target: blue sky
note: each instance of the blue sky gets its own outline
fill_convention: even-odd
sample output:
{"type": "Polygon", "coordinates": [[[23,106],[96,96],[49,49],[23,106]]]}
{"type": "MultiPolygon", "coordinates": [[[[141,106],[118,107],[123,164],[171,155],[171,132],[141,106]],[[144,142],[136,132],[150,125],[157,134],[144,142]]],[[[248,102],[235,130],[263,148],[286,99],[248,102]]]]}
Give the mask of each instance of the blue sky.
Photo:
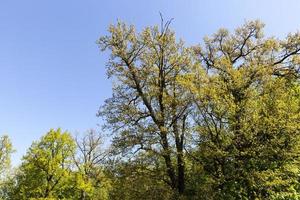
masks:
{"type": "Polygon", "coordinates": [[[97,128],[101,121],[96,115],[98,108],[111,93],[111,82],[105,76],[105,64],[108,58],[108,53],[100,53],[95,41],[102,35],[106,35],[109,23],[114,23],[119,19],[128,23],[134,24],[139,28],[160,23],[159,12],[162,12],[165,18],[175,18],[171,26],[176,32],[178,37],[184,39],[188,45],[200,43],[204,36],[214,33],[218,28],[225,27],[231,29],[242,24],[246,20],[261,19],[266,25],[265,31],[268,36],[284,37],[287,33],[297,31],[300,27],[300,1],[296,0],[187,0],[154,0],[150,1],[136,0],[42,0],[0,0],[0,133],[9,135],[17,152],[13,156],[13,165],[19,164],[21,157],[33,141],[38,139],[50,129],[60,127],[73,133],[82,132],[91,128],[97,128]]]}

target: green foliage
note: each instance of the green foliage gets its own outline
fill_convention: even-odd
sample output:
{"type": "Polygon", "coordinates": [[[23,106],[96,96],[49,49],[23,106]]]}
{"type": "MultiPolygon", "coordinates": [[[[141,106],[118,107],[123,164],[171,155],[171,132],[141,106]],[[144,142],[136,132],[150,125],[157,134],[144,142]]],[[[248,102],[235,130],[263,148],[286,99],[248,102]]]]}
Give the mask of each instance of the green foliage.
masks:
{"type": "Polygon", "coordinates": [[[237,29],[235,34],[229,35],[227,31],[222,30],[212,37],[206,39],[205,50],[199,47],[195,47],[195,52],[199,57],[202,67],[187,75],[181,79],[182,84],[193,93],[196,121],[195,130],[198,134],[198,148],[192,153],[203,167],[203,174],[206,178],[208,185],[212,188],[214,199],[298,199],[299,150],[300,132],[300,117],[299,112],[300,108],[299,95],[298,69],[296,64],[291,65],[286,63],[293,63],[294,58],[290,58],[298,49],[290,51],[286,46],[293,46],[288,41],[300,42],[300,35],[289,36],[287,41],[277,41],[273,39],[262,39],[262,25],[258,22],[250,22],[241,28],[237,29]]]}
{"type": "MultiPolygon", "coordinates": [[[[285,199],[298,198],[299,136],[299,68],[300,34],[289,35],[286,40],[279,40],[263,37],[263,24],[258,21],[248,22],[231,34],[223,28],[211,37],[205,38],[203,47],[199,46],[185,48],[182,42],[177,43],[173,32],[168,29],[168,21],[160,33],[159,27],[148,27],[138,34],[133,26],[129,27],[122,23],[109,27],[110,36],[102,37],[99,41],[100,47],[111,50],[111,58],[108,64],[108,75],[114,77],[113,97],[107,101],[100,113],[106,120],[114,135],[113,143],[116,154],[122,153],[140,159],[138,152],[145,152],[145,156],[155,157],[160,160],[157,172],[163,172],[163,177],[167,177],[165,188],[171,186],[174,194],[178,194],[182,198],[217,199],[285,199]],[[179,146],[178,129],[183,143],[179,146]],[[178,187],[182,182],[186,189],[178,187]],[[184,167],[177,169],[173,164],[184,167]]],[[[130,197],[136,199],[140,197],[130,197]]]]}
{"type": "Polygon", "coordinates": [[[162,23],[162,27],[155,26],[146,28],[140,33],[136,33],[135,28],[120,22],[109,28],[110,35],[99,38],[99,44],[102,50],[109,49],[111,52],[111,58],[108,64],[108,75],[116,80],[113,89],[113,97],[107,100],[105,104],[100,110],[99,115],[105,118],[107,122],[107,126],[114,136],[113,145],[115,152],[121,153],[127,156],[141,152],[146,153],[143,155],[155,155],[162,160],[160,168],[164,169],[163,174],[169,178],[165,181],[176,193],[183,194],[185,185],[185,172],[184,168],[185,162],[184,141],[188,134],[188,122],[187,118],[191,102],[187,97],[187,93],[179,83],[177,79],[188,71],[190,67],[194,66],[193,57],[189,48],[185,48],[183,41],[176,41],[175,33],[169,29],[170,21],[162,23]]]}
{"type": "Polygon", "coordinates": [[[14,174],[8,176],[1,188],[1,198],[10,200],[21,199],[35,199],[33,200],[41,199],[46,200],[59,199],[102,200],[108,199],[108,194],[110,187],[110,180],[104,172],[103,160],[105,155],[101,150],[102,140],[102,135],[96,135],[93,131],[86,134],[81,141],[78,137],[75,141],[68,132],[62,132],[60,128],[56,130],[52,129],[38,141],[33,143],[24,157],[21,166],[15,170],[14,174]]]}
{"type": "Polygon", "coordinates": [[[95,132],[96,131],[91,130],[80,139],[76,137],[77,151],[74,159],[74,163],[76,167],[74,174],[76,185],[76,189],[79,193],[79,199],[87,199],[85,200],[94,199],[99,199],[104,200],[109,198],[109,191],[111,187],[111,180],[106,176],[103,164],[107,154],[102,148],[102,135],[95,132]]]}
{"type": "Polygon", "coordinates": [[[139,154],[136,159],[130,160],[130,162],[120,160],[110,163],[110,174],[113,186],[110,192],[109,199],[118,200],[145,199],[145,200],[156,199],[171,199],[173,192],[171,187],[166,186],[165,182],[167,178],[164,174],[164,169],[159,169],[163,162],[162,160],[160,164],[153,156],[151,160],[149,160],[150,155],[139,154]]]}
{"type": "Polygon", "coordinates": [[[51,129],[46,135],[41,138],[41,140],[32,144],[27,153],[23,158],[23,162],[18,171],[16,177],[16,185],[14,197],[15,199],[46,198],[54,198],[59,199],[66,198],[75,195],[69,192],[70,190],[72,155],[74,154],[75,144],[71,136],[68,132],[63,132],[59,129],[55,130],[51,129]]]}
{"type": "Polygon", "coordinates": [[[12,145],[9,138],[5,135],[0,138],[0,178],[2,175],[2,173],[6,171],[10,165],[10,157],[11,155],[14,151],[12,147],[12,145]]]}
{"type": "Polygon", "coordinates": [[[12,145],[12,144],[8,136],[5,135],[0,138],[0,199],[2,199],[4,195],[5,197],[6,192],[9,188],[8,184],[9,182],[10,169],[11,155],[14,151],[12,145]]]}

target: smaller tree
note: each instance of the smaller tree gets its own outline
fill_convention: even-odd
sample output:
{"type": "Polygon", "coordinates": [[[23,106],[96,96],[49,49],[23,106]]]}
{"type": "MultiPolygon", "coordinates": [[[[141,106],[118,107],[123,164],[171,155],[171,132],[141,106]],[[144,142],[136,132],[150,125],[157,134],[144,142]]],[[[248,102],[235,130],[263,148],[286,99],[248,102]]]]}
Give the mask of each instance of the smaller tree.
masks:
{"type": "Polygon", "coordinates": [[[11,155],[14,151],[12,147],[11,141],[7,135],[5,135],[0,138],[0,199],[4,199],[8,189],[9,189],[8,184],[9,180],[7,179],[11,178],[8,176],[9,172],[11,159],[11,155]]]}
{"type": "Polygon", "coordinates": [[[6,171],[10,165],[11,160],[10,157],[11,155],[14,151],[12,147],[11,141],[7,135],[5,135],[0,138],[0,174],[2,177],[2,173],[6,171]]]}
{"type": "Polygon", "coordinates": [[[109,181],[104,174],[103,167],[102,165],[106,157],[106,152],[102,148],[103,140],[102,135],[98,133],[93,130],[89,130],[82,138],[76,138],[75,140],[77,147],[77,151],[74,157],[74,161],[76,168],[75,174],[76,186],[79,191],[79,196],[81,200],[100,198],[103,199],[107,199],[108,197],[109,181]]]}
{"type": "Polygon", "coordinates": [[[23,158],[23,162],[16,176],[16,188],[14,195],[11,199],[51,198],[57,198],[61,199],[70,197],[72,194],[70,191],[71,187],[69,183],[71,172],[72,156],[75,150],[75,143],[69,132],[62,132],[60,128],[56,130],[52,129],[44,136],[43,136],[39,142],[34,142],[26,154],[23,158]]]}

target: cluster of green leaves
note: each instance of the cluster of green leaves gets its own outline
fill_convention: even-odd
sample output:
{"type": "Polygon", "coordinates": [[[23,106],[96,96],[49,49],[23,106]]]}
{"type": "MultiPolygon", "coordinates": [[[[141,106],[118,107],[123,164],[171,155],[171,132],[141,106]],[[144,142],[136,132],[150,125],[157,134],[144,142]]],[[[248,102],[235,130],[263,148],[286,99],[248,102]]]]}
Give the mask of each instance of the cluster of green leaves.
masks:
{"type": "Polygon", "coordinates": [[[2,176],[5,171],[9,168],[10,164],[10,157],[11,155],[14,151],[11,144],[10,140],[7,135],[0,137],[0,176],[2,176]]]}

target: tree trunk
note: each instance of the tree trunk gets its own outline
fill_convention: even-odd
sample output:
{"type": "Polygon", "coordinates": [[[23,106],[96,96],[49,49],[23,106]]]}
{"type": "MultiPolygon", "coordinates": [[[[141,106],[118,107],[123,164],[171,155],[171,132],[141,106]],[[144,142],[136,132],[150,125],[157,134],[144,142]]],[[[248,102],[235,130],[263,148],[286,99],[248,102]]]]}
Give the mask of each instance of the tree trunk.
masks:
{"type": "Polygon", "coordinates": [[[167,136],[165,131],[162,131],[161,133],[161,137],[163,149],[163,158],[164,158],[167,170],[167,173],[170,179],[171,183],[170,186],[171,184],[172,189],[176,189],[177,184],[176,181],[176,174],[175,174],[171,159],[169,146],[167,136]]]}
{"type": "Polygon", "coordinates": [[[183,132],[181,136],[179,136],[178,127],[177,122],[174,122],[173,128],[174,136],[175,134],[175,139],[177,158],[177,174],[178,172],[177,179],[177,190],[180,195],[184,193],[185,187],[185,172],[183,154],[183,132]]]}

